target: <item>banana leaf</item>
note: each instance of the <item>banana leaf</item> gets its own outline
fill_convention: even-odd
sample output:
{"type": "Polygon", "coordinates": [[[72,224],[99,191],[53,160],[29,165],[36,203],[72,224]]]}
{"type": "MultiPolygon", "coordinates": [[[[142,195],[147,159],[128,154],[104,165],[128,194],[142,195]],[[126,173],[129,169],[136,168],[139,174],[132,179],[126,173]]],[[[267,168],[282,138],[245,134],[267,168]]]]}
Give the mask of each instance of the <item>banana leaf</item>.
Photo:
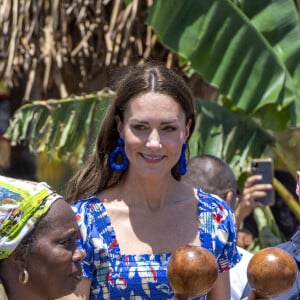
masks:
{"type": "MultiPolygon", "coordinates": [[[[294,1],[290,0],[262,1],[258,0],[238,0],[238,6],[249,19],[251,23],[266,39],[279,59],[284,65],[289,73],[294,83],[295,87],[299,95],[300,87],[300,31],[299,12],[294,1]]],[[[296,123],[296,119],[299,119],[300,113],[300,101],[295,101],[290,107],[290,115],[293,120],[292,123],[296,123]]]]}
{"type": "Polygon", "coordinates": [[[12,117],[8,128],[5,134],[6,138],[10,139],[11,145],[16,145],[20,143],[27,143],[31,152],[38,153],[47,150],[49,160],[55,152],[60,157],[65,160],[76,157],[79,163],[84,158],[95,145],[96,133],[106,111],[112,92],[107,90],[103,90],[96,94],[92,94],[65,99],[41,101],[34,101],[19,108],[12,117]]]}
{"type": "Polygon", "coordinates": [[[196,99],[195,103],[197,115],[195,130],[190,141],[190,151],[192,156],[202,153],[209,153],[220,157],[230,164],[230,166],[234,169],[236,174],[246,171],[251,157],[259,157],[275,144],[275,140],[271,133],[263,129],[253,120],[247,117],[220,106],[216,103],[202,99],[196,99]]]}
{"type": "MultiPolygon", "coordinates": [[[[277,30],[283,33],[279,43],[274,45],[275,51],[270,43],[261,32],[263,21],[267,23],[269,19],[255,19],[255,10],[250,7],[246,5],[247,1],[242,1],[244,8],[249,7],[247,11],[248,15],[252,12],[251,19],[244,13],[240,7],[228,0],[210,0],[202,1],[192,0],[188,1],[180,0],[176,1],[166,0],[156,0],[150,10],[147,23],[153,28],[162,44],[188,61],[193,69],[201,74],[204,79],[217,88],[219,92],[231,101],[231,110],[237,109],[250,116],[261,116],[260,121],[263,127],[267,124],[276,128],[283,128],[282,124],[277,124],[276,120],[285,120],[284,125],[300,126],[300,119],[298,113],[299,91],[296,78],[299,67],[299,60],[296,60],[300,52],[299,42],[285,43],[285,39],[289,41],[289,31],[282,30],[286,16],[290,11],[296,11],[293,1],[278,0],[272,1],[262,1],[268,16],[282,8],[281,14],[276,14],[277,30]],[[272,111],[276,112],[276,116],[265,113],[267,105],[273,107],[272,111]],[[293,69],[286,66],[289,62],[290,57],[292,61],[293,69]],[[278,56],[279,50],[287,54],[278,56]],[[272,5],[273,2],[282,4],[286,5],[272,5]],[[281,42],[284,48],[280,48],[281,42]]],[[[293,26],[299,31],[299,19],[293,26]]]]}

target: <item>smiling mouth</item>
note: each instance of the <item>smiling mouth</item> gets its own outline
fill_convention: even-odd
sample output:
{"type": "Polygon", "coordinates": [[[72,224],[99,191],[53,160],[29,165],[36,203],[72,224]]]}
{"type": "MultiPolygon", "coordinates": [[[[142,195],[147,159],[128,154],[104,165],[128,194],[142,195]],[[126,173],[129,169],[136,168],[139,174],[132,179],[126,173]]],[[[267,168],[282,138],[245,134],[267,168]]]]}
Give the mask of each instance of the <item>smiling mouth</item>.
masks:
{"type": "Polygon", "coordinates": [[[163,159],[163,156],[153,155],[149,155],[141,153],[141,155],[144,159],[155,162],[160,161],[163,159]]]}

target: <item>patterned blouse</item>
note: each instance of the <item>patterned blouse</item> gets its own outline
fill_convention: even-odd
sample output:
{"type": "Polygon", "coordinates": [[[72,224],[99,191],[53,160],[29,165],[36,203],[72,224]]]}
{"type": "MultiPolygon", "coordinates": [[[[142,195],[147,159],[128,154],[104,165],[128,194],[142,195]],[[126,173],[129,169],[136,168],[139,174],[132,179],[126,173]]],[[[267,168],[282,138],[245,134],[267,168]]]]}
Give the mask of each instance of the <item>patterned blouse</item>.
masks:
{"type": "MultiPolygon", "coordinates": [[[[167,266],[171,253],[135,255],[125,255],[121,254],[115,232],[103,203],[95,196],[90,198],[78,201],[72,204],[80,229],[81,235],[78,241],[80,247],[85,250],[87,255],[82,262],[83,275],[91,280],[90,300],[106,299],[131,300],[150,300],[172,299],[174,294],[167,281],[167,266]]],[[[219,272],[227,271],[241,259],[236,246],[236,233],[233,212],[226,202],[212,195],[198,189],[198,206],[199,238],[202,246],[212,252],[218,263],[219,272]]],[[[201,300],[206,300],[206,295],[194,299],[201,300]]]]}

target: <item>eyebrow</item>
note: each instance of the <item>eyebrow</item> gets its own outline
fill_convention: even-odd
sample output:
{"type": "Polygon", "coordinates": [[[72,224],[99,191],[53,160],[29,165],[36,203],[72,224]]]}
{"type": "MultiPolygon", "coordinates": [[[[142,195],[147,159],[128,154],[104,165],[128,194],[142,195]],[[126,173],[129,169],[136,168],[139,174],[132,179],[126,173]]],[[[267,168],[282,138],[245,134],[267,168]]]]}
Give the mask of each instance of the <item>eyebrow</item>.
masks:
{"type": "MultiPolygon", "coordinates": [[[[162,125],[173,123],[175,123],[179,120],[176,119],[173,119],[173,120],[164,121],[159,124],[163,124],[162,125]]],[[[148,124],[149,122],[137,119],[132,119],[131,121],[139,122],[140,123],[144,124],[148,124]]]]}

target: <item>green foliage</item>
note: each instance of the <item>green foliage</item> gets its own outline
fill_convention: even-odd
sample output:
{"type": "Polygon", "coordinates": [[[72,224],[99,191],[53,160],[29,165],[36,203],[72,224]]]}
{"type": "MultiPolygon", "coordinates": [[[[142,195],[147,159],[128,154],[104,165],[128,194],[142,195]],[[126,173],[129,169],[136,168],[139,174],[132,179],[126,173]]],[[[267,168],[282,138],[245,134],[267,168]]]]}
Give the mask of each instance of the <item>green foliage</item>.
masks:
{"type": "Polygon", "coordinates": [[[249,247],[248,250],[252,252],[255,252],[262,248],[275,246],[279,244],[284,241],[284,238],[282,237],[270,208],[270,207],[261,208],[257,207],[253,212],[254,218],[258,228],[258,236],[249,247]]]}
{"type": "Polygon", "coordinates": [[[85,157],[94,145],[97,131],[101,121],[106,111],[107,106],[112,93],[106,90],[104,90],[98,93],[58,100],[34,101],[19,108],[10,121],[10,124],[5,136],[11,140],[11,144],[15,145],[19,143],[28,143],[30,150],[36,153],[47,150],[49,159],[52,157],[54,152],[60,157],[65,160],[76,157],[79,162],[85,157]]]}
{"type": "Polygon", "coordinates": [[[176,1],[176,6],[172,0],[156,0],[149,13],[148,23],[155,31],[163,45],[183,57],[189,64],[192,69],[200,73],[206,81],[217,88],[220,93],[230,100],[232,109],[238,109],[247,116],[259,118],[263,127],[273,129],[282,129],[287,126],[300,126],[299,107],[299,85],[300,47],[299,34],[300,30],[298,13],[293,1],[287,0],[265,1],[254,1],[250,0],[238,1],[238,6],[228,0],[186,1],[182,0],[176,1]],[[276,113],[277,118],[265,112],[266,105],[276,113]]]}
{"type": "Polygon", "coordinates": [[[195,130],[191,138],[190,147],[192,156],[201,153],[209,153],[221,157],[231,164],[231,167],[235,169],[236,173],[239,174],[247,169],[250,157],[259,157],[265,150],[267,145],[273,145],[275,141],[274,137],[260,126],[252,119],[211,102],[212,101],[196,99],[195,101],[196,105],[197,117],[195,130]]]}

